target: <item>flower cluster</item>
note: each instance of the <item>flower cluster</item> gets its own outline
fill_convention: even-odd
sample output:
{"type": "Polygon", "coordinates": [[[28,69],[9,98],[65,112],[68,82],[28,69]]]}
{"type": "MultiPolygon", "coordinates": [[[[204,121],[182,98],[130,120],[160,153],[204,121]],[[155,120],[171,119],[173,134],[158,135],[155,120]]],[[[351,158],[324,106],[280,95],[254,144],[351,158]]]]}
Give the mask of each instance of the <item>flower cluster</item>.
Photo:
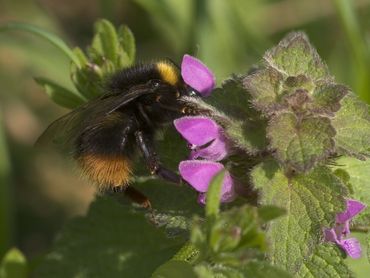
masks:
{"type": "MultiPolygon", "coordinates": [[[[229,148],[227,140],[224,135],[223,130],[213,119],[203,116],[187,116],[175,120],[174,124],[177,130],[189,144],[191,150],[189,160],[182,161],[179,165],[179,171],[182,178],[190,184],[193,188],[199,192],[198,202],[204,205],[207,190],[211,180],[218,173],[224,169],[224,165],[219,162],[228,156],[229,152],[229,148]]],[[[215,79],[213,74],[201,61],[185,54],[181,67],[182,77],[187,84],[198,91],[203,96],[209,96],[215,85],[215,79]]],[[[225,173],[221,195],[221,202],[229,202],[235,199],[236,196],[234,182],[227,170],[225,173]]]]}
{"type": "Polygon", "coordinates": [[[347,254],[349,256],[356,259],[361,257],[361,247],[359,241],[355,238],[347,238],[350,233],[350,223],[351,219],[367,207],[364,204],[356,200],[348,199],[346,203],[347,205],[346,211],[345,211],[336,215],[336,225],[334,228],[326,229],[324,231],[324,236],[326,241],[333,242],[342,248],[347,254]]]}

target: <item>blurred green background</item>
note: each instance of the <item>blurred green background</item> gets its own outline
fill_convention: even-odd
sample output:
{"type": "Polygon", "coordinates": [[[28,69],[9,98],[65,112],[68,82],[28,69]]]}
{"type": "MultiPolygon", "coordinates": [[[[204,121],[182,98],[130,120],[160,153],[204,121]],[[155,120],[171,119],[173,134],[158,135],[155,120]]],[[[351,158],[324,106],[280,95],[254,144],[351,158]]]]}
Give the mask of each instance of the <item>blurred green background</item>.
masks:
{"type": "MultiPolygon", "coordinates": [[[[85,47],[92,37],[94,21],[99,18],[106,18],[116,24],[127,24],[136,35],[138,60],[147,61],[155,58],[169,57],[178,62],[184,53],[195,55],[204,61],[216,74],[219,83],[232,73],[244,73],[259,60],[266,50],[280,40],[285,33],[294,30],[302,30],[306,32],[338,81],[350,86],[364,100],[370,103],[370,0],[181,0],[35,0],[0,0],[0,24],[12,21],[32,23],[60,36],[71,46],[85,47]]],[[[69,77],[69,61],[59,50],[43,40],[21,32],[0,33],[0,248],[0,258],[11,246],[17,246],[34,264],[47,251],[56,235],[68,218],[84,213],[94,196],[94,188],[82,180],[67,161],[56,154],[43,152],[34,148],[33,144],[38,136],[49,123],[67,111],[54,104],[34,81],[32,77],[45,76],[67,87],[72,87],[69,77]]],[[[351,263],[361,278],[370,272],[369,263],[364,260],[351,263]]]]}

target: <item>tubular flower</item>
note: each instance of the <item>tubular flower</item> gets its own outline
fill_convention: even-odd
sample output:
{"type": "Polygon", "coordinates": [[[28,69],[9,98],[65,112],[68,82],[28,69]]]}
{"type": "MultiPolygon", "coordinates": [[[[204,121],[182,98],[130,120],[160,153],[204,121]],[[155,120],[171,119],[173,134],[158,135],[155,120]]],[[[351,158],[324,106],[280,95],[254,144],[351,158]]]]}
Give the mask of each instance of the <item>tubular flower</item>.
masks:
{"type": "MultiPolygon", "coordinates": [[[[228,154],[228,145],[222,129],[213,119],[203,116],[188,116],[174,120],[174,124],[177,130],[184,138],[188,142],[191,151],[189,160],[182,161],[179,165],[179,171],[182,178],[190,184],[195,190],[199,192],[198,198],[198,202],[204,205],[206,201],[206,193],[212,179],[216,174],[224,169],[224,165],[218,162],[224,159],[228,154]]],[[[181,73],[184,80],[187,84],[196,90],[204,97],[209,96],[215,85],[215,78],[212,72],[199,60],[189,55],[184,55],[181,67],[181,73]]],[[[221,191],[221,202],[229,202],[235,199],[236,193],[235,194],[234,181],[226,170],[221,191]]]]}
{"type": "Polygon", "coordinates": [[[336,225],[334,228],[326,229],[324,231],[324,236],[326,241],[333,242],[339,246],[345,251],[347,255],[355,259],[360,258],[361,256],[361,247],[359,241],[355,238],[347,238],[350,233],[350,223],[351,219],[367,207],[364,204],[356,200],[348,199],[346,203],[347,205],[346,211],[345,211],[336,215],[336,225]]]}
{"type": "MultiPolygon", "coordinates": [[[[198,199],[198,203],[205,204],[206,195],[205,194],[213,177],[219,172],[224,169],[224,165],[218,162],[209,161],[205,160],[188,160],[180,162],[179,166],[179,170],[181,175],[195,190],[199,192],[198,199]]],[[[227,170],[225,173],[223,184],[221,191],[221,202],[230,202],[235,199],[236,195],[234,188],[234,182],[227,170]]]]}
{"type": "Polygon", "coordinates": [[[227,142],[222,129],[216,122],[211,119],[207,117],[201,116],[189,116],[180,118],[174,121],[174,124],[177,130],[188,142],[191,150],[190,159],[195,159],[200,158],[213,161],[219,161],[225,158],[228,153],[228,149],[227,142]]]}
{"type": "Polygon", "coordinates": [[[184,82],[196,90],[204,97],[209,96],[215,85],[215,78],[213,73],[199,60],[189,55],[184,55],[181,66],[181,74],[183,78],[184,82]]]}

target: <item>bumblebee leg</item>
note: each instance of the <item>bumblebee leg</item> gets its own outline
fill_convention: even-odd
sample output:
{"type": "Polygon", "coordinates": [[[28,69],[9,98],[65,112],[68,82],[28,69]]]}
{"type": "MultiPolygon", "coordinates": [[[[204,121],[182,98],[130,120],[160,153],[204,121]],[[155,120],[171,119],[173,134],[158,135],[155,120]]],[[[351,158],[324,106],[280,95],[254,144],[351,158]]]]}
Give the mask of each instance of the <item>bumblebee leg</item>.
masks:
{"type": "Polygon", "coordinates": [[[137,143],[143,155],[150,173],[153,175],[155,174],[164,179],[177,184],[181,184],[181,179],[179,175],[161,165],[159,159],[157,155],[154,151],[154,149],[151,143],[151,140],[146,136],[144,132],[139,130],[140,131],[136,131],[135,135],[137,143]]]}
{"type": "Polygon", "coordinates": [[[142,207],[147,209],[151,209],[151,203],[149,199],[142,193],[138,190],[131,186],[124,185],[120,186],[116,186],[111,189],[111,191],[108,191],[110,195],[114,197],[119,200],[123,193],[125,197],[129,198],[132,202],[137,204],[142,207]]]}
{"type": "Polygon", "coordinates": [[[127,186],[124,192],[124,193],[130,200],[144,208],[149,209],[151,209],[151,203],[149,199],[142,193],[138,190],[131,186],[127,186]]]}

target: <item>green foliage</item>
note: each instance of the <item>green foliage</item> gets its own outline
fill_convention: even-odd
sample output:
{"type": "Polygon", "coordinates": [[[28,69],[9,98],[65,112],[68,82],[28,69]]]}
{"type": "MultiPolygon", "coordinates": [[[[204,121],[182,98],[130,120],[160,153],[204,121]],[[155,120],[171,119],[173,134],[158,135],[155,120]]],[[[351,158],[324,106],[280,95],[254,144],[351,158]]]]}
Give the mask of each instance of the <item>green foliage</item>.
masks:
{"type": "Polygon", "coordinates": [[[335,218],[335,214],[344,210],[344,202],[343,198],[346,194],[346,187],[326,168],[320,167],[305,175],[299,175],[292,178],[287,178],[275,162],[266,162],[255,167],[252,172],[252,178],[255,185],[261,189],[261,205],[274,205],[283,208],[287,211],[287,216],[279,218],[269,224],[267,234],[270,245],[269,256],[271,261],[275,264],[285,268],[291,273],[296,274],[301,272],[305,262],[311,260],[317,246],[321,244],[322,238],[322,227],[332,227],[335,218]]]}
{"type": "Polygon", "coordinates": [[[46,93],[47,93],[51,100],[52,100],[57,104],[64,107],[69,108],[74,108],[84,103],[85,101],[80,95],[65,88],[46,78],[39,77],[41,78],[35,78],[35,80],[39,85],[43,86],[46,93]]]}
{"type": "Polygon", "coordinates": [[[149,277],[156,267],[169,259],[175,251],[179,249],[183,240],[179,238],[168,238],[162,230],[149,223],[141,212],[136,212],[131,208],[117,203],[108,198],[99,198],[92,204],[87,216],[76,219],[67,225],[55,244],[53,251],[48,254],[36,273],[37,277],[149,277]]]}
{"type": "Polygon", "coordinates": [[[270,147],[276,150],[275,156],[287,169],[292,168],[298,171],[303,172],[312,169],[316,162],[327,158],[333,150],[334,145],[333,138],[335,131],[330,124],[330,120],[325,117],[308,117],[300,120],[294,113],[286,112],[273,117],[270,122],[267,131],[268,136],[270,139],[270,147]]]}
{"type": "Polygon", "coordinates": [[[266,136],[266,129],[267,121],[261,117],[261,113],[252,107],[250,103],[252,96],[246,93],[242,83],[242,78],[239,76],[234,76],[226,80],[225,80],[220,88],[215,89],[211,96],[207,98],[207,102],[233,119],[225,128],[225,132],[231,140],[233,140],[237,146],[243,149],[250,154],[255,154],[264,150],[268,144],[266,136]]]}
{"type": "Polygon", "coordinates": [[[255,72],[246,76],[243,81],[244,87],[252,96],[251,102],[255,108],[263,113],[269,120],[267,128],[267,136],[270,142],[269,147],[274,151],[273,155],[286,170],[292,170],[298,172],[308,172],[318,165],[325,163],[329,157],[336,153],[352,155],[363,159],[369,155],[370,137],[370,120],[367,106],[356,98],[345,86],[335,83],[326,66],[303,33],[290,33],[277,46],[265,53],[261,67],[255,72]]]}
{"type": "Polygon", "coordinates": [[[208,189],[207,194],[206,200],[207,200],[205,208],[205,213],[207,218],[215,218],[217,217],[219,213],[219,209],[221,190],[222,187],[225,174],[225,171],[222,171],[216,175],[211,182],[208,189]]]}
{"type": "Polygon", "coordinates": [[[35,34],[45,39],[60,49],[72,62],[70,75],[73,83],[76,89],[76,92],[63,87],[56,82],[43,77],[35,78],[36,82],[42,86],[53,101],[62,106],[68,108],[74,108],[85,102],[103,94],[106,78],[114,73],[118,70],[125,68],[133,64],[135,60],[135,40],[133,35],[127,26],[120,26],[117,30],[108,20],[102,19],[95,24],[95,34],[86,54],[78,47],[72,50],[57,36],[30,24],[16,23],[10,23],[0,26],[0,31],[15,30],[21,30],[35,34]]]}
{"type": "Polygon", "coordinates": [[[331,244],[327,243],[324,243],[315,249],[313,255],[307,260],[305,260],[302,266],[299,271],[299,277],[313,277],[311,278],[320,277],[354,277],[353,273],[349,270],[347,266],[343,264],[342,252],[331,244]]]}
{"type": "Polygon", "coordinates": [[[264,56],[264,60],[266,64],[279,71],[279,72],[287,77],[292,76],[300,76],[302,75],[309,78],[314,82],[324,79],[331,79],[326,65],[321,60],[317,52],[310,44],[305,34],[301,33],[291,33],[284,38],[277,46],[267,52],[264,56]]]}
{"type": "Polygon", "coordinates": [[[102,19],[95,23],[95,34],[90,45],[87,49],[87,54],[85,55],[80,48],[75,48],[74,53],[79,59],[82,66],[78,67],[71,65],[71,77],[73,82],[79,93],[87,99],[91,99],[104,94],[105,79],[117,71],[127,67],[133,64],[135,59],[135,40],[131,31],[125,26],[120,26],[117,31],[115,27],[109,21],[102,19]]]}
{"type": "Polygon", "coordinates": [[[152,275],[151,277],[154,278],[169,278],[173,277],[184,278],[197,278],[197,277],[191,265],[191,264],[188,263],[184,261],[171,260],[166,263],[158,268],[152,275]]]}
{"type": "Polygon", "coordinates": [[[351,155],[361,159],[364,159],[370,156],[370,120],[369,109],[367,105],[359,100],[355,95],[352,94],[345,97],[341,102],[342,108],[335,114],[335,118],[332,120],[332,124],[337,133],[335,139],[338,151],[341,154],[351,155]]]}
{"type": "Polygon", "coordinates": [[[22,254],[18,249],[14,248],[8,251],[3,258],[1,262],[0,269],[0,277],[5,278],[24,278],[28,277],[28,266],[27,261],[23,254],[22,254]]]}

